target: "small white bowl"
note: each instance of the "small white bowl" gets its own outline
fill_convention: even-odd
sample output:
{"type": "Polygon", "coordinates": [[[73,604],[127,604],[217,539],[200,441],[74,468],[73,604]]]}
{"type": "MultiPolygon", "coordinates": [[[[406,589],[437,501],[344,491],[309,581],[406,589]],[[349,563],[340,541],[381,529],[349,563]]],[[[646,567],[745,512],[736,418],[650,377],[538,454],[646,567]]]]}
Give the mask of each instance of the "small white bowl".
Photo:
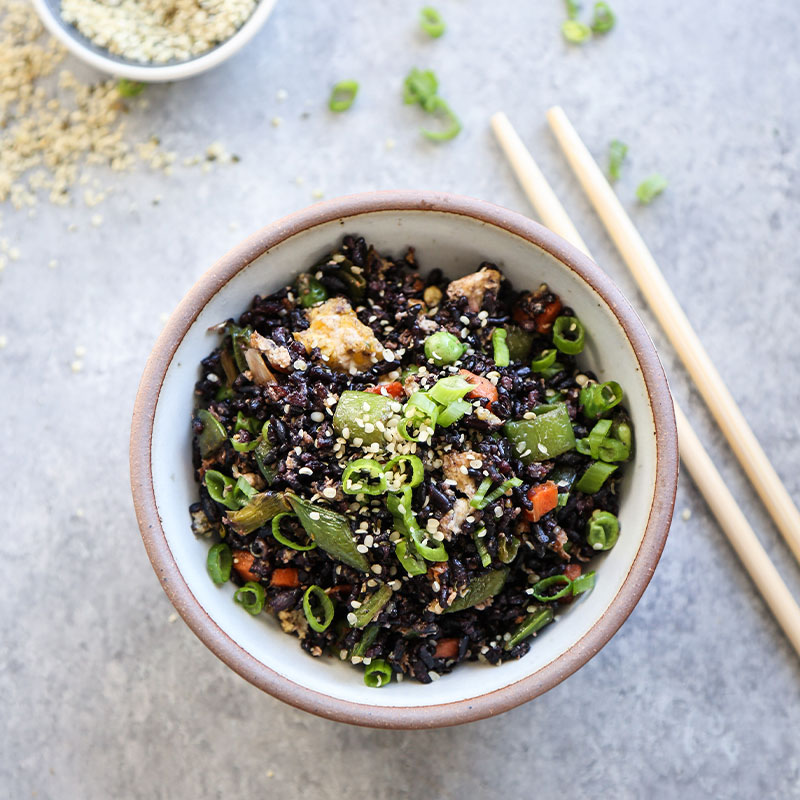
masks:
{"type": "Polygon", "coordinates": [[[547,229],[515,213],[476,200],[426,192],[388,192],[359,195],[318,204],[264,228],[233,249],[200,278],[170,318],[149,359],[136,400],[131,437],[131,478],[136,512],[148,554],[167,594],[190,627],[220,658],[249,681],[286,702],[325,717],[358,724],[394,728],[422,728],[456,724],[500,713],[544,692],[577,670],[609,640],[632,610],[650,580],[669,530],[677,481],[677,437],[670,391],[654,348],[637,315],[610,279],[588,258],[547,229]],[[538,636],[526,657],[496,667],[470,662],[427,686],[408,680],[377,690],[366,687],[359,671],[333,658],[312,658],[266,614],[252,618],[232,601],[234,586],[215,587],[205,571],[208,542],[191,535],[188,506],[198,498],[191,460],[191,420],[200,360],[218,345],[208,327],[244,312],[255,294],[266,295],[287,284],[339,244],[346,233],[362,235],[380,251],[396,255],[413,245],[423,273],[439,266],[451,279],[475,270],[484,259],[497,264],[518,289],[534,289],[545,281],[584,322],[587,333],[583,362],[603,378],[620,382],[636,433],[636,453],[623,481],[620,516],[622,533],[616,546],[597,560],[597,583],[592,592],[559,614],[559,620],[538,636]]]}
{"type": "Polygon", "coordinates": [[[94,43],[61,17],[60,10],[61,0],[32,0],[32,4],[44,26],[57,39],[75,56],[90,66],[114,76],[144,83],[175,81],[195,76],[218,65],[239,51],[261,28],[273,10],[276,0],[260,0],[252,14],[231,37],[208,51],[184,61],[161,64],[151,64],[134,61],[112,54],[94,43]]]}

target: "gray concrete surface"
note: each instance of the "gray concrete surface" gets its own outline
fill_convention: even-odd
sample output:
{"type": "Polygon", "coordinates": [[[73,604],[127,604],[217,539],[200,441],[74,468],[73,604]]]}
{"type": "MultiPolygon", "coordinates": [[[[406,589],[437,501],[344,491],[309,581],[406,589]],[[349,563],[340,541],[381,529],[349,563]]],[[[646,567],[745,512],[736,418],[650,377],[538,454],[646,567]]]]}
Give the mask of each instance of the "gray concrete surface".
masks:
{"type": "MultiPolygon", "coordinates": [[[[434,188],[479,196],[527,213],[529,209],[487,130],[488,114],[503,107],[531,146],[598,258],[636,304],[641,299],[562,160],[543,120],[546,107],[561,102],[598,157],[615,136],[631,146],[619,191],[720,370],[796,499],[800,501],[797,334],[800,120],[798,105],[800,5],[785,2],[613,0],[620,24],[608,37],[574,49],[561,40],[562,2],[436,0],[450,27],[440,41],[427,41],[416,31],[416,4],[381,2],[342,4],[281,1],[267,26],[240,56],[203,78],[148,90],[149,108],[130,114],[131,132],[158,134],[166,146],[187,156],[220,139],[242,162],[207,174],[178,168],[171,178],[145,171],[121,178],[95,173],[120,187],[102,207],[103,225],[90,225],[95,209],[41,207],[35,219],[4,206],[2,231],[22,254],[0,274],[0,382],[0,414],[5,522],[0,540],[0,796],[12,798],[343,797],[515,797],[712,798],[800,797],[800,666],[690,482],[682,478],[673,530],[652,585],[623,629],[589,665],[547,695],[498,718],[454,729],[420,733],[375,732],[337,725],[291,709],[248,685],[217,660],[173,614],[141,546],[128,489],[127,438],[136,383],[163,319],[203,269],[247,232],[310,202],[317,187],[327,196],[383,188],[434,188]],[[420,113],[400,103],[401,78],[412,65],[436,68],[444,94],[463,118],[464,134],[438,148],[419,138],[420,113]],[[332,80],[360,78],[363,89],[351,113],[335,117],[324,106],[332,80]],[[656,169],[669,176],[669,190],[648,209],[634,207],[636,182],[656,169]],[[86,347],[82,372],[70,371],[76,345],[86,347]]],[[[800,595],[800,573],[650,316],[643,312],[679,397],[796,596],[800,595]]]]}

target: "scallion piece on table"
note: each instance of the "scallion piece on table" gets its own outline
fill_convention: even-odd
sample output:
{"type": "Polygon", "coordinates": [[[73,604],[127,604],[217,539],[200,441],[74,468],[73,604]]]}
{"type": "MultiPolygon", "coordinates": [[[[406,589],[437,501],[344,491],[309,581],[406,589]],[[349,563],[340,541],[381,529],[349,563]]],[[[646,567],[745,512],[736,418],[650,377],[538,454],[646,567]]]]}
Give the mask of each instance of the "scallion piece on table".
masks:
{"type": "Polygon", "coordinates": [[[346,466],[341,478],[342,489],[346,494],[380,495],[385,493],[387,488],[387,481],[382,465],[373,459],[361,458],[350,463],[346,466]]]}
{"type": "Polygon", "coordinates": [[[292,493],[288,493],[287,498],[292,510],[296,513],[307,534],[318,544],[319,548],[333,558],[363,572],[369,572],[369,563],[363,554],[359,552],[349,523],[346,517],[330,509],[310,502],[292,493]]]}
{"type": "Polygon", "coordinates": [[[619,521],[615,515],[607,511],[596,509],[592,514],[587,524],[587,543],[595,550],[610,550],[616,544],[619,534],[619,521]]]}
{"type": "Polygon", "coordinates": [[[274,539],[281,544],[294,550],[304,552],[315,549],[318,545],[313,539],[309,539],[308,544],[302,544],[292,540],[283,534],[280,529],[281,521],[286,518],[293,519],[298,519],[296,514],[289,512],[282,512],[275,516],[271,522],[271,531],[274,539]]]}
{"type": "Polygon", "coordinates": [[[439,331],[429,336],[425,341],[424,346],[425,356],[439,366],[451,364],[458,360],[466,351],[466,345],[462,342],[454,335],[446,331],[439,331]]]}
{"type": "Polygon", "coordinates": [[[562,25],[562,34],[567,41],[574,44],[581,44],[588,40],[591,36],[591,28],[587,25],[575,19],[568,19],[562,25]]]}
{"type": "Polygon", "coordinates": [[[482,526],[474,531],[473,536],[474,543],[483,567],[485,568],[490,566],[491,562],[491,556],[489,553],[485,542],[486,530],[485,526],[482,526]]]}
{"type": "Polygon", "coordinates": [[[566,10],[568,19],[576,19],[580,13],[581,5],[577,0],[565,0],[566,10]]]}
{"type": "Polygon", "coordinates": [[[421,130],[422,135],[432,141],[447,141],[452,139],[460,132],[462,127],[459,119],[443,98],[436,96],[429,101],[425,111],[441,116],[445,124],[442,130],[438,131],[433,131],[426,129],[421,130]]]}
{"type": "Polygon", "coordinates": [[[544,607],[533,612],[513,631],[511,637],[504,645],[504,650],[509,651],[515,646],[528,637],[543,628],[553,620],[554,616],[552,609],[548,607],[544,607]]]}
{"type": "Polygon", "coordinates": [[[572,592],[574,596],[578,595],[591,590],[594,586],[596,581],[596,574],[594,570],[575,578],[572,583],[572,592]]]}
{"type": "Polygon", "coordinates": [[[350,80],[345,80],[337,83],[332,89],[329,101],[329,107],[331,111],[338,112],[342,112],[348,110],[352,105],[357,95],[359,87],[358,81],[350,80]]]}
{"type": "Polygon", "coordinates": [[[561,352],[570,355],[576,355],[583,351],[585,337],[585,332],[583,326],[577,317],[571,316],[559,316],[555,321],[553,328],[553,341],[557,349],[561,352]]]}
{"type": "Polygon", "coordinates": [[[606,414],[623,400],[623,391],[619,384],[613,381],[609,381],[601,384],[592,383],[583,387],[579,394],[579,402],[583,409],[584,415],[590,419],[596,419],[606,414]]]}
{"type": "Polygon", "coordinates": [[[334,608],[333,603],[324,590],[319,586],[315,584],[310,586],[303,595],[302,606],[304,614],[309,625],[314,631],[320,633],[325,631],[330,625],[334,616],[334,608]],[[316,610],[312,605],[312,600],[317,607],[316,610]]]}
{"type": "Polygon", "coordinates": [[[232,551],[226,543],[222,542],[214,545],[210,548],[207,557],[207,571],[213,582],[217,585],[221,585],[225,583],[229,580],[232,567],[232,551]]]}
{"type": "Polygon", "coordinates": [[[595,33],[605,33],[609,31],[614,27],[616,20],[614,13],[606,2],[596,2],[594,6],[594,14],[591,25],[591,30],[595,33]]]}
{"type": "Polygon", "coordinates": [[[131,98],[137,96],[143,92],[146,87],[146,84],[141,82],[133,81],[123,78],[119,78],[117,85],[117,90],[120,95],[125,98],[131,98]]]}
{"type": "Polygon", "coordinates": [[[365,684],[371,688],[379,688],[390,683],[393,675],[392,667],[384,659],[375,659],[370,664],[365,667],[364,680],[365,684]]]}
{"type": "Polygon", "coordinates": [[[413,68],[404,81],[404,103],[409,104],[418,103],[427,111],[432,103],[433,98],[437,96],[438,86],[438,81],[432,70],[420,70],[413,68]]]}
{"type": "Polygon", "coordinates": [[[636,190],[636,195],[639,202],[644,205],[648,204],[658,195],[666,189],[668,184],[666,178],[660,174],[653,174],[640,183],[636,190]]]}
{"type": "Polygon", "coordinates": [[[500,328],[496,328],[492,335],[493,357],[496,365],[500,367],[508,366],[510,362],[510,358],[509,349],[507,343],[507,330],[500,328]]]}
{"type": "Polygon", "coordinates": [[[258,583],[250,581],[246,583],[234,593],[234,601],[243,607],[249,613],[254,616],[260,614],[264,607],[266,594],[264,588],[258,583]]]}
{"type": "Polygon", "coordinates": [[[613,465],[599,461],[593,461],[574,486],[577,490],[587,494],[593,494],[600,490],[608,477],[617,469],[617,465],[613,465]]]}
{"type": "Polygon", "coordinates": [[[609,145],[608,168],[608,175],[611,182],[614,182],[619,179],[622,164],[627,154],[628,149],[627,145],[617,139],[611,141],[609,145]]]}
{"type": "Polygon", "coordinates": [[[429,6],[421,9],[420,16],[420,26],[424,32],[433,38],[440,38],[446,30],[446,26],[440,13],[435,9],[429,6]]]}
{"type": "Polygon", "coordinates": [[[197,417],[203,425],[203,429],[197,438],[199,451],[202,458],[206,458],[217,450],[225,441],[228,437],[225,427],[222,424],[212,413],[205,409],[200,409],[197,413],[197,417]]]}
{"type": "Polygon", "coordinates": [[[551,602],[566,597],[572,593],[572,581],[566,576],[562,574],[542,579],[532,586],[531,591],[532,596],[539,602],[551,602]],[[553,593],[547,591],[557,586],[562,586],[553,593]]]}
{"type": "Polygon", "coordinates": [[[393,593],[391,588],[387,584],[383,584],[377,589],[353,611],[348,616],[348,621],[353,628],[365,628],[371,621],[377,617],[391,599],[393,593]]]}

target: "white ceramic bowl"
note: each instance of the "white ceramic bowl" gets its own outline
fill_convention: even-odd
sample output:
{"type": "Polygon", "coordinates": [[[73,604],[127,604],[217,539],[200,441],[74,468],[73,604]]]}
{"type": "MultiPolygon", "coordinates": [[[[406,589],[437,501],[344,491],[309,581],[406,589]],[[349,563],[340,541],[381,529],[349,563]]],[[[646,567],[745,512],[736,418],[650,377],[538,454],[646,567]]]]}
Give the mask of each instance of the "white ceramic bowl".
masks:
{"type": "Polygon", "coordinates": [[[372,193],[319,204],[266,227],[226,255],[203,276],[172,315],[149,360],[137,398],[131,440],[132,485],[138,518],[152,563],[174,605],[197,635],[230,666],[259,687],[294,705],[333,719],[384,727],[431,727],[467,721],[499,713],[542,693],[576,670],[606,643],[634,607],[652,575],[669,529],[677,478],[677,442],[670,393],[653,345],[627,301],[595,264],[550,231],[519,215],[476,200],[422,192],[372,193]],[[465,663],[435,683],[424,685],[409,680],[376,690],[365,687],[360,671],[335,659],[310,657],[266,615],[253,618],[232,602],[233,586],[216,587],[205,572],[206,542],[191,535],[187,507],[198,498],[190,459],[190,426],[199,361],[216,346],[217,338],[206,329],[245,310],[253,295],[273,292],[331,251],[345,233],[361,234],[381,251],[397,254],[413,244],[423,272],[439,266],[452,278],[474,270],[485,259],[498,265],[517,288],[534,288],[544,281],[579,315],[588,333],[583,361],[602,377],[615,378],[624,388],[636,435],[636,453],[625,477],[620,517],[622,534],[615,548],[597,560],[598,585],[536,638],[528,656],[498,667],[465,663]]]}
{"type": "Polygon", "coordinates": [[[32,0],[33,5],[45,28],[74,55],[87,64],[101,71],[117,77],[147,83],[174,81],[194,76],[211,69],[229,58],[241,49],[261,28],[273,10],[276,0],[260,0],[253,13],[230,38],[204,53],[184,61],[161,64],[151,64],[132,61],[113,54],[95,44],[60,16],[60,0],[32,0]]]}

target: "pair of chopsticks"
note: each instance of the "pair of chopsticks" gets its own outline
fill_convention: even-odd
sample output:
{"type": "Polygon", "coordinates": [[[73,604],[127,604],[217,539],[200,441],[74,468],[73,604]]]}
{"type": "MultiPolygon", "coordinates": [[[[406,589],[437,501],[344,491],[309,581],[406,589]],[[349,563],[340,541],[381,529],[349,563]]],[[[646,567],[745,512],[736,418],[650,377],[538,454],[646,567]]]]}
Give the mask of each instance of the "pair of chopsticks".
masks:
{"type": "MultiPolygon", "coordinates": [[[[547,112],[547,119],[569,163],[653,312],[684,363],[712,414],[753,485],[796,558],[800,561],[800,514],[690,324],[647,247],[597,164],[560,107],[554,107],[547,112]]],[[[675,409],[681,459],[756,586],[796,651],[800,656],[800,609],[679,406],[675,402],[675,409]]],[[[544,224],[590,257],[589,250],[531,155],[504,114],[500,111],[491,118],[492,128],[522,187],[544,224]]]]}

